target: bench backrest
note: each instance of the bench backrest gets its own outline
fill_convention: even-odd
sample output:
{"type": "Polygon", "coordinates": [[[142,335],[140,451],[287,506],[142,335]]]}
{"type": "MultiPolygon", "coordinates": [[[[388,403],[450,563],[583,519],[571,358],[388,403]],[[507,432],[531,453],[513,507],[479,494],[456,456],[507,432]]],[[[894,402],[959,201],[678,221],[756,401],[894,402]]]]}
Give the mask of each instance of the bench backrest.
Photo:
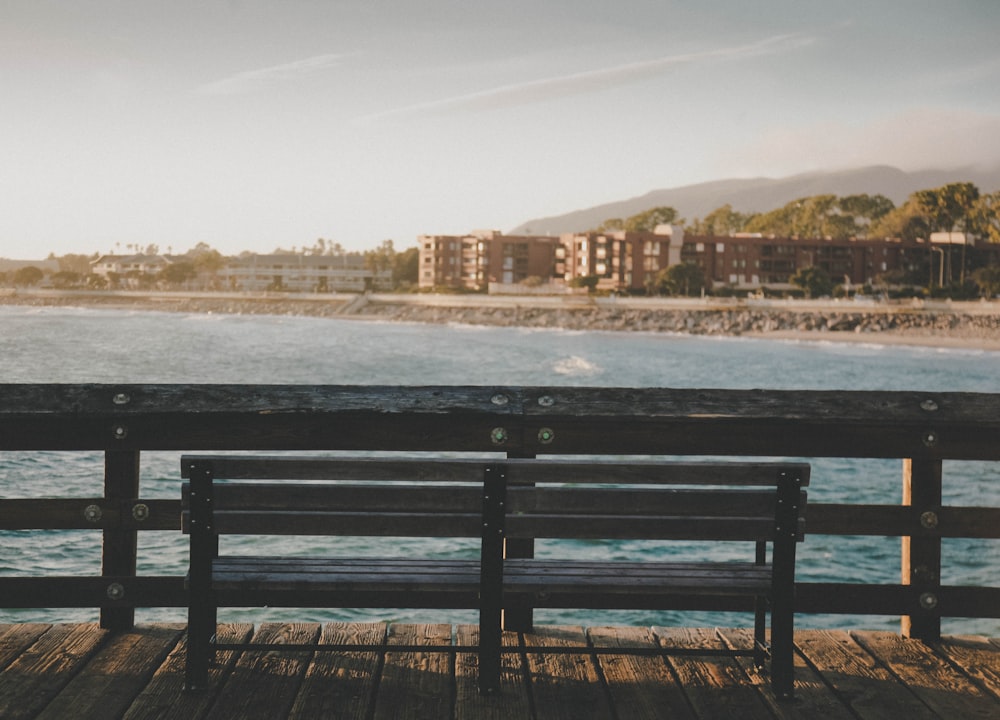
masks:
{"type": "Polygon", "coordinates": [[[809,465],[800,463],[736,462],[682,462],[651,460],[484,459],[349,457],[211,456],[183,456],[181,474],[192,482],[185,485],[184,530],[189,531],[192,487],[210,493],[215,533],[259,534],[480,537],[486,515],[502,516],[506,538],[743,540],[770,541],[778,534],[802,539],[809,465]]]}

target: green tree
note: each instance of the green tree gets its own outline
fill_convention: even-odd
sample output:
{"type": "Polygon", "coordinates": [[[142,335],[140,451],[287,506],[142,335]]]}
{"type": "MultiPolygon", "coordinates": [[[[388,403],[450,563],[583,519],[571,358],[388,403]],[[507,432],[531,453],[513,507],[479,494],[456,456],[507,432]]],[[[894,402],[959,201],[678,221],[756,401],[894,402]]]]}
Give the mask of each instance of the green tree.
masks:
{"type": "Polygon", "coordinates": [[[695,234],[718,236],[726,236],[744,231],[746,224],[755,217],[756,213],[743,214],[733,210],[731,204],[726,204],[707,214],[703,220],[696,219],[689,229],[695,234]]]}
{"type": "Polygon", "coordinates": [[[970,216],[970,230],[985,242],[994,243],[1000,243],[1000,190],[992,193],[982,194],[974,204],[970,216]]]}
{"type": "Polygon", "coordinates": [[[589,294],[595,292],[600,279],[599,275],[589,275],[585,276],[572,277],[569,282],[570,287],[577,288],[586,288],[589,294]]]}
{"type": "Polygon", "coordinates": [[[418,282],[419,264],[419,249],[416,247],[411,247],[394,255],[392,267],[392,280],[394,288],[409,287],[416,286],[418,282]]]}
{"type": "Polygon", "coordinates": [[[627,231],[640,232],[653,232],[658,225],[673,223],[677,218],[678,214],[677,210],[672,207],[666,206],[660,206],[641,212],[626,219],[623,225],[623,229],[627,231]]]}
{"type": "Polygon", "coordinates": [[[187,261],[179,261],[167,265],[162,268],[159,273],[159,279],[171,286],[179,287],[193,280],[197,277],[197,270],[193,262],[187,261]]]}
{"type": "Polygon", "coordinates": [[[596,228],[596,232],[611,232],[623,230],[625,229],[625,221],[620,218],[608,218],[596,228]]]}
{"type": "Polygon", "coordinates": [[[979,268],[972,273],[972,279],[979,289],[981,297],[992,298],[1000,294],[1000,266],[996,265],[992,265],[979,268]]]}
{"type": "Polygon", "coordinates": [[[13,280],[15,285],[20,286],[34,286],[41,282],[44,276],[43,271],[36,266],[31,265],[20,268],[14,272],[13,280]]]}
{"type": "Polygon", "coordinates": [[[911,197],[901,206],[890,211],[876,221],[870,230],[869,235],[874,237],[897,238],[912,241],[921,238],[926,239],[931,231],[931,226],[928,218],[919,205],[911,197]]]}
{"type": "Polygon", "coordinates": [[[701,266],[692,262],[685,262],[668,267],[657,274],[652,289],[659,294],[663,294],[679,296],[695,296],[700,294],[705,285],[705,279],[703,270],[701,266]]]}
{"type": "Polygon", "coordinates": [[[827,237],[845,239],[864,234],[875,224],[893,210],[893,202],[884,196],[861,194],[839,198],[831,193],[795,199],[781,208],[749,218],[745,226],[745,231],[793,237],[818,238],[827,237]]]}
{"type": "Polygon", "coordinates": [[[924,190],[914,193],[910,196],[929,220],[933,231],[950,232],[968,232],[974,208],[980,196],[978,188],[971,182],[949,184],[936,189],[924,190]]]}
{"type": "Polygon", "coordinates": [[[790,283],[802,288],[808,298],[813,298],[828,295],[832,292],[834,284],[827,272],[821,268],[813,266],[801,268],[794,274],[790,278],[790,283]]]}
{"type": "Polygon", "coordinates": [[[367,251],[364,254],[365,263],[366,267],[376,273],[383,272],[392,268],[395,255],[394,245],[392,239],[387,239],[380,244],[376,249],[367,251]]]}
{"type": "Polygon", "coordinates": [[[81,274],[73,271],[60,270],[52,274],[51,279],[53,286],[58,289],[67,289],[77,287],[80,285],[82,277],[81,274]]]}

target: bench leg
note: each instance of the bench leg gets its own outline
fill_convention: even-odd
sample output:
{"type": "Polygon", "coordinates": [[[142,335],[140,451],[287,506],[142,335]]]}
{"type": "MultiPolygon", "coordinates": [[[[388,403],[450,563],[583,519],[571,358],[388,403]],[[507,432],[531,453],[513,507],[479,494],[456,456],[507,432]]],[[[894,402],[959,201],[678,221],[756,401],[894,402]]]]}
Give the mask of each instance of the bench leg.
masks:
{"type": "Polygon", "coordinates": [[[214,629],[210,616],[203,609],[189,608],[187,645],[185,675],[185,688],[189,690],[202,689],[208,685],[208,673],[214,629]]]}
{"type": "Polygon", "coordinates": [[[792,698],[794,690],[794,669],[793,614],[789,613],[781,615],[772,615],[771,672],[771,680],[773,692],[780,699],[792,698]]]}
{"type": "Polygon", "coordinates": [[[753,654],[753,661],[756,670],[761,670],[765,665],[765,658],[767,653],[766,636],[766,619],[768,603],[767,598],[763,596],[756,596],[755,601],[754,647],[753,654]]]}

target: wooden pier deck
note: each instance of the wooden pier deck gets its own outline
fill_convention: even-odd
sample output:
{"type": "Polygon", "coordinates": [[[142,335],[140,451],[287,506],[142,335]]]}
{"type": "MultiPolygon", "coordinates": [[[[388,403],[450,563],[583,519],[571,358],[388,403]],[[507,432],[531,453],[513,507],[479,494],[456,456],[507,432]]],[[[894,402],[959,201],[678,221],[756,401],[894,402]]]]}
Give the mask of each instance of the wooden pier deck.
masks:
{"type": "Polygon", "coordinates": [[[765,678],[755,674],[749,658],[726,651],[747,647],[752,634],[747,629],[615,628],[540,627],[533,633],[505,633],[505,643],[518,651],[505,655],[502,693],[485,699],[476,692],[475,657],[465,653],[394,651],[392,646],[475,642],[475,626],[437,625],[342,624],[230,624],[222,627],[226,640],[242,642],[249,638],[298,644],[322,642],[371,642],[385,646],[378,652],[335,653],[310,651],[221,653],[208,691],[183,691],[184,626],[149,625],[112,633],[93,624],[0,624],[0,716],[6,720],[145,718],[195,720],[202,718],[277,719],[286,718],[538,718],[628,718],[814,718],[855,720],[1000,718],[1000,640],[981,637],[949,637],[930,644],[884,632],[801,630],[796,633],[797,698],[787,703],[774,700],[765,678]],[[657,643],[678,654],[644,655],[559,653],[566,646],[609,648],[619,645],[656,647],[657,643]]]}

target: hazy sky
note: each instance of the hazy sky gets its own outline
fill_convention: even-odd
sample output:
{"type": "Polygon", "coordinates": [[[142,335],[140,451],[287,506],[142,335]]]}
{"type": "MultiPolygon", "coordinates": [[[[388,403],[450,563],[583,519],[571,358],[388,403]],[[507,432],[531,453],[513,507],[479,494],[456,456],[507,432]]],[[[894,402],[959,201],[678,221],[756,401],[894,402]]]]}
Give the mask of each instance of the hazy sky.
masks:
{"type": "Polygon", "coordinates": [[[728,177],[783,176],[805,171],[881,163],[912,169],[1000,163],[1000,2],[996,0],[513,0],[228,0],[4,0],[0,5],[0,257],[27,258],[71,252],[107,252],[136,243],[182,252],[203,241],[225,253],[313,244],[320,237],[362,250],[391,238],[399,249],[413,245],[418,234],[457,234],[481,227],[508,230],[523,221],[643,194],[651,190],[728,177]]]}

